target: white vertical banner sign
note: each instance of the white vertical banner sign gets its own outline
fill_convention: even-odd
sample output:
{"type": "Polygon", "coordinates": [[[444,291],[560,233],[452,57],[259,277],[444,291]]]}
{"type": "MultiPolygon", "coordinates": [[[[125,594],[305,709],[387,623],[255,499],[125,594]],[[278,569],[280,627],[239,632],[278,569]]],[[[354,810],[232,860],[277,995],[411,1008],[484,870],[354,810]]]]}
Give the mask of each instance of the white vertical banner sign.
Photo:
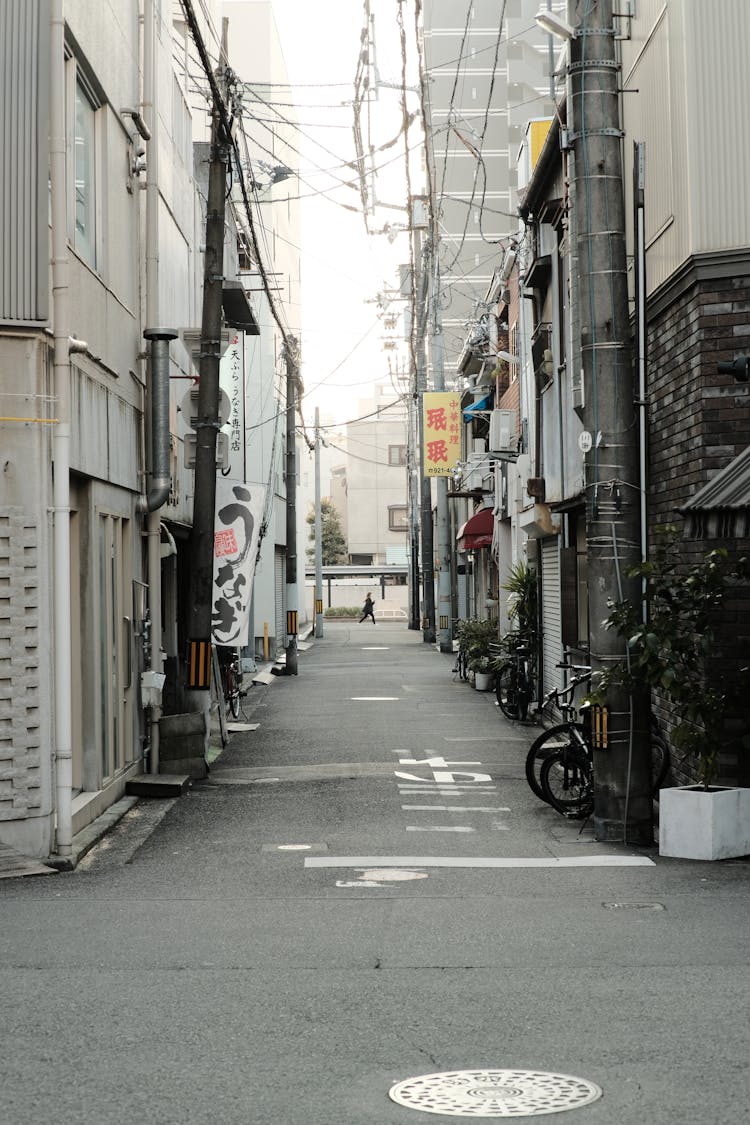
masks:
{"type": "Polygon", "coordinates": [[[238,333],[232,339],[221,359],[219,373],[220,387],[227,395],[230,405],[229,419],[221,429],[228,431],[228,460],[226,468],[222,470],[222,476],[236,480],[245,480],[245,439],[243,342],[244,337],[238,333]]]}
{"type": "Polygon", "coordinates": [[[249,615],[260,527],[265,502],[266,486],[249,484],[217,475],[214,535],[214,561],[212,603],[212,643],[219,646],[240,646],[247,643],[249,615]]]}

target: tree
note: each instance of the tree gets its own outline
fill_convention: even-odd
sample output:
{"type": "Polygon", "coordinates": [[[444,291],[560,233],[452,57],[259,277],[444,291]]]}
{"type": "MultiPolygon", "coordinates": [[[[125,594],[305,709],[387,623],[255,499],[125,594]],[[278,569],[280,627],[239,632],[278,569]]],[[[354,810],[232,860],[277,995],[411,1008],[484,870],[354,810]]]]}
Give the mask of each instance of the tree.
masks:
{"type": "MultiPolygon", "coordinates": [[[[330,498],[322,498],[321,506],[322,565],[334,565],[348,562],[347,544],[341,528],[339,514],[335,506],[330,498]]],[[[313,546],[307,548],[306,553],[308,559],[313,562],[315,555],[315,510],[313,504],[305,520],[310,526],[309,538],[313,546]]]]}

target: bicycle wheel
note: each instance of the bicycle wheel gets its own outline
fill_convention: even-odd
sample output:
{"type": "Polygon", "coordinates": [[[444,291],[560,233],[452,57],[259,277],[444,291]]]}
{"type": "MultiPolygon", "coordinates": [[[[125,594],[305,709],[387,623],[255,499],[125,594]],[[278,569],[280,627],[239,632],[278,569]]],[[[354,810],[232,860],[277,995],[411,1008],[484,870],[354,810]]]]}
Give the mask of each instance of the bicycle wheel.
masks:
{"type": "Polygon", "coordinates": [[[526,779],[531,789],[539,799],[547,801],[541,786],[541,768],[545,761],[552,755],[567,747],[572,746],[579,748],[579,739],[585,741],[584,729],[582,725],[577,723],[561,723],[542,733],[532,744],[527,754],[525,766],[526,779]]]}
{"type": "Polygon", "coordinates": [[[517,677],[517,707],[520,720],[525,721],[527,717],[529,704],[533,695],[533,689],[528,667],[529,666],[525,665],[519,669],[517,677]]]}
{"type": "Polygon", "coordinates": [[[652,796],[656,797],[668,775],[671,763],[670,751],[666,741],[661,735],[651,732],[651,760],[652,782],[652,796]]]}
{"type": "Polygon", "coordinates": [[[540,783],[547,802],[558,811],[566,815],[585,818],[593,811],[593,773],[588,755],[577,746],[569,745],[556,753],[549,756],[542,765],[540,773],[540,783]]]}
{"type": "Polygon", "coordinates": [[[513,720],[520,718],[517,667],[513,664],[507,663],[502,665],[496,674],[496,699],[504,715],[513,720]]]}
{"type": "Polygon", "coordinates": [[[463,650],[459,654],[459,676],[462,681],[468,681],[469,676],[468,659],[467,655],[463,650]]]}
{"type": "Polygon", "coordinates": [[[226,695],[225,699],[227,711],[233,718],[238,719],[240,712],[240,698],[239,687],[234,669],[228,667],[226,673],[226,695]]]}

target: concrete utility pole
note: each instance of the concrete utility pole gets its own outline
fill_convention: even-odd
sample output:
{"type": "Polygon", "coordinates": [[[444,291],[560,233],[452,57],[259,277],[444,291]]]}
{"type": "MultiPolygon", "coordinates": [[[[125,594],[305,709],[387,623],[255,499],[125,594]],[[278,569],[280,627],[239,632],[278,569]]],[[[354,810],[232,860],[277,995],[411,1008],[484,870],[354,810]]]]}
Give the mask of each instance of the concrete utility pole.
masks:
{"type": "Polygon", "coordinates": [[[420,620],[419,537],[419,503],[417,466],[419,462],[418,439],[419,428],[417,421],[419,404],[416,395],[410,395],[408,404],[407,469],[409,533],[409,630],[419,630],[421,626],[420,620]]]}
{"type": "Polygon", "coordinates": [[[314,634],[316,638],[323,638],[323,593],[322,570],[322,525],[321,502],[320,455],[321,440],[319,418],[319,408],[315,408],[315,515],[314,530],[315,554],[315,608],[314,615],[315,629],[314,634]]]}
{"type": "MultiPolygon", "coordinates": [[[[585,393],[584,424],[592,440],[586,459],[586,521],[591,661],[594,670],[603,670],[624,657],[623,641],[601,625],[609,613],[608,599],[627,598],[639,604],[640,582],[627,577],[627,569],[640,561],[638,434],[635,382],[630,352],[619,97],[619,69],[616,58],[612,0],[582,3],[569,0],[569,22],[575,29],[570,52],[571,132],[573,157],[581,349],[585,393]]],[[[600,737],[595,742],[595,834],[598,840],[616,840],[639,845],[653,845],[648,700],[644,693],[635,696],[618,689],[608,693],[604,713],[593,721],[600,737]]]]}
{"type": "MultiPolygon", "coordinates": [[[[436,481],[437,495],[436,499],[437,515],[438,579],[438,628],[437,633],[440,652],[452,653],[453,628],[452,615],[451,576],[452,545],[450,538],[450,523],[448,505],[448,479],[444,476],[438,476],[436,481]]],[[[433,365],[433,384],[436,391],[445,391],[444,358],[442,323],[440,312],[440,280],[436,230],[438,222],[433,218],[434,267],[432,274],[432,293],[431,297],[432,313],[431,350],[433,365]]]]}
{"type": "MultiPolygon", "coordinates": [[[[227,169],[232,141],[224,128],[219,106],[214,102],[212,114],[211,147],[207,208],[201,346],[199,364],[200,378],[197,403],[194,507],[191,540],[190,595],[189,615],[190,665],[188,671],[188,685],[192,690],[207,691],[210,687],[210,649],[212,629],[212,612],[217,435],[220,427],[219,410],[219,370],[221,354],[222,300],[224,277],[224,240],[227,169]]],[[[227,20],[223,25],[219,82],[222,98],[226,101],[227,81],[227,20]]]]}
{"type": "Polygon", "coordinates": [[[295,424],[296,394],[298,377],[296,346],[296,339],[289,336],[285,342],[284,353],[287,373],[286,378],[286,575],[287,616],[286,675],[298,675],[298,653],[297,644],[298,622],[297,559],[296,503],[297,474],[296,463],[296,428],[295,424]]]}
{"type": "Polygon", "coordinates": [[[435,643],[435,625],[434,559],[431,478],[424,473],[424,414],[423,395],[427,388],[425,343],[428,321],[428,308],[430,272],[428,266],[431,255],[431,240],[428,235],[427,252],[423,257],[423,246],[422,231],[424,224],[418,225],[414,217],[416,199],[412,199],[412,222],[414,226],[415,268],[417,274],[415,322],[416,334],[416,389],[417,395],[419,460],[422,470],[420,478],[420,493],[423,617],[422,624],[424,643],[435,643]]]}

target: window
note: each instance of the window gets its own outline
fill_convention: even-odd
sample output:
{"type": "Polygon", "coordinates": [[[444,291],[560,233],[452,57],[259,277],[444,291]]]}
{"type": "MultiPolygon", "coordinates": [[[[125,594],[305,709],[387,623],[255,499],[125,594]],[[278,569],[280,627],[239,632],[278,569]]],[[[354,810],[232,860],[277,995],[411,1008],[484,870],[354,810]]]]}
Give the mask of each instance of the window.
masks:
{"type": "Polygon", "coordinates": [[[79,77],[75,86],[74,153],[74,245],[77,252],[92,266],[96,265],[96,185],[95,108],[79,77]]]}
{"type": "Polygon", "coordinates": [[[388,466],[402,466],[406,464],[406,445],[389,445],[388,450],[388,466]]]}
{"type": "Polygon", "coordinates": [[[404,532],[408,530],[408,512],[407,508],[404,504],[403,506],[389,506],[388,511],[388,522],[389,530],[399,532],[404,532]]]}

